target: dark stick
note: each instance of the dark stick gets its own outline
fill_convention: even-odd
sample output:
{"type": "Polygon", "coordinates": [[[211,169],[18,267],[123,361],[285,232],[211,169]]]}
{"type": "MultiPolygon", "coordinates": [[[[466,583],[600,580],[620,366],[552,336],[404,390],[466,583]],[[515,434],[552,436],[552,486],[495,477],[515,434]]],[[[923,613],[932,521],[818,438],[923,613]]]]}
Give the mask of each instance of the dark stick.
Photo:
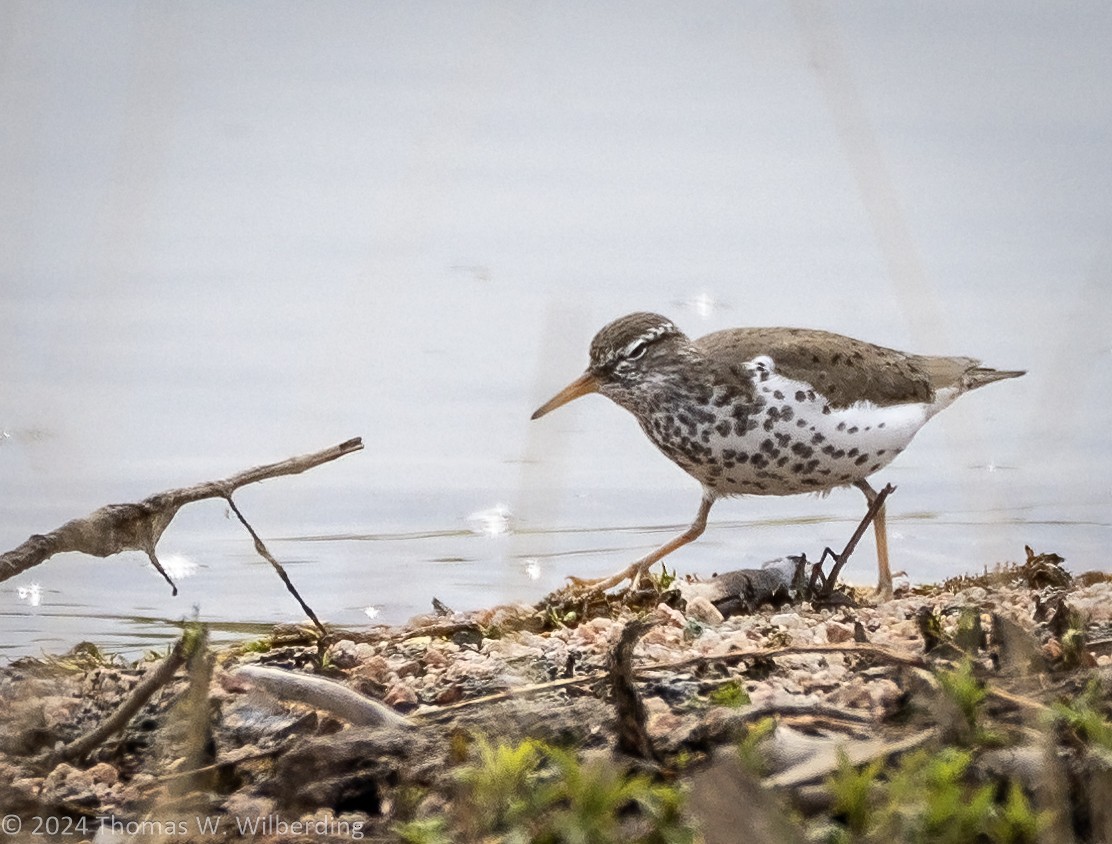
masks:
{"type": "MultiPolygon", "coordinates": [[[[837,555],[830,547],[825,548],[817,566],[821,565],[828,555],[836,562],[825,580],[820,593],[823,597],[830,595],[836,583],[841,570],[847,562],[867,529],[883,506],[887,497],[896,489],[890,484],[886,484],[869,505],[866,513],[841,553],[837,555]]],[[[813,575],[812,583],[816,580],[813,575]]]]}
{"type": "Polygon", "coordinates": [[[239,510],[229,494],[226,499],[231,509],[249,533],[253,539],[256,551],[273,567],[289,591],[298,602],[303,610],[319,630],[322,636],[327,635],[327,631],[314,612],[302,598],[292,583],[284,568],[270,553],[261,539],[239,510]]]}
{"type": "Polygon", "coordinates": [[[646,727],[647,713],[633,680],[632,656],[637,641],[653,624],[647,620],[639,619],[631,621],[623,628],[618,642],[611,655],[609,672],[617,718],[617,750],[631,756],[649,761],[659,761],[646,727]]]}

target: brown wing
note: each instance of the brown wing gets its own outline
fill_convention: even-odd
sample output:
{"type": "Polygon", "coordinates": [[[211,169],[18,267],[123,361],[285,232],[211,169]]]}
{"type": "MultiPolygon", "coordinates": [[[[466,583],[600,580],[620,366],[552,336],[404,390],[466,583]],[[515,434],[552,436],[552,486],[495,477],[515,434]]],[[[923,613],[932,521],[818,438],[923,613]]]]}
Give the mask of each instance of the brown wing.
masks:
{"type": "Polygon", "coordinates": [[[788,328],[743,328],[716,332],[696,340],[695,345],[718,364],[731,369],[760,355],[772,357],[777,372],[789,378],[810,384],[835,407],[846,407],[865,397],[881,406],[910,402],[931,402],[936,390],[943,387],[968,387],[966,374],[978,366],[978,360],[961,357],[931,357],[908,354],[826,331],[788,328]]]}

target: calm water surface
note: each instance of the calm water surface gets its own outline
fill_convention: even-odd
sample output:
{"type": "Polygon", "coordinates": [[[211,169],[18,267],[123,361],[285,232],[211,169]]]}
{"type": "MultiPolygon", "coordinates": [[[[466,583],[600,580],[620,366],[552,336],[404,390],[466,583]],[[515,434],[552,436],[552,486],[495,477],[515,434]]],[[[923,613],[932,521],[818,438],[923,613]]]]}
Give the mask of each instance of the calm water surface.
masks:
{"type": "MultiPolygon", "coordinates": [[[[1112,96],[1107,85],[1109,12],[1096,4],[1056,10],[1053,29],[1033,10],[989,15],[949,28],[946,9],[874,9],[875,15],[805,4],[704,5],[689,15],[662,6],[630,22],[618,6],[512,12],[500,3],[420,11],[407,4],[327,5],[276,17],[253,5],[90,9],[48,3],[7,6],[0,88],[6,123],[0,158],[11,177],[0,197],[0,536],[3,550],[109,502],[127,501],[363,436],[366,450],[322,467],[241,490],[236,501],[322,620],[348,626],[402,622],[439,599],[457,610],[540,597],[570,575],[606,575],[675,534],[695,515],[699,487],[651,447],[628,414],[596,395],[530,424],[531,410],[582,371],[591,335],[609,319],[638,308],[665,312],[693,336],[733,325],[805,325],[925,353],[966,354],[1031,374],[966,396],[930,424],[878,481],[895,483],[889,526],[894,566],[920,582],[1021,558],[1024,544],[1063,554],[1074,571],[1110,567],[1112,228],[1112,96]]],[[[0,658],[59,650],[85,639],[132,656],[173,639],[183,619],[200,617],[224,640],[304,617],[236,520],[217,502],[184,508],[158,546],[181,586],[176,598],[139,553],[100,559],[65,554],[0,585],[0,658]]],[[[680,571],[705,574],[845,542],[864,507],[854,490],[818,497],[720,501],[703,538],[669,559],[680,571]]],[[[876,569],[870,539],[853,559],[848,579],[870,583],[876,569]]]]}

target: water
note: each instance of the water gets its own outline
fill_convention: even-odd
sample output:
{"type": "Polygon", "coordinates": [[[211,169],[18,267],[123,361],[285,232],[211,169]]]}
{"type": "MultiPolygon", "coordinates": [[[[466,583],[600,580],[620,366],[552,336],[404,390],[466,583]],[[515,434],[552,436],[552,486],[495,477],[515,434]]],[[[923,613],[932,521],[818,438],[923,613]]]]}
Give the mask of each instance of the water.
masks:
{"type": "MultiPolygon", "coordinates": [[[[698,485],[651,448],[627,413],[591,396],[531,424],[531,410],[583,370],[589,338],[609,319],[638,308],[663,311],[694,336],[732,325],[807,325],[925,353],[968,354],[1030,375],[967,395],[939,416],[879,479],[899,485],[889,504],[893,564],[919,582],[1023,557],[1023,544],[1062,554],[1074,569],[1108,568],[1110,480],[1112,162],[1107,9],[1095,4],[1043,12],[1038,7],[969,13],[959,29],[946,8],[828,7],[810,3],[641,7],[634,18],[620,5],[531,9],[496,4],[263,7],[255,4],[90,8],[41,3],[5,5],[0,30],[0,154],[6,181],[0,200],[0,549],[110,502],[127,501],[363,436],[367,449],[304,474],[241,489],[236,501],[322,620],[349,626],[402,622],[438,598],[457,610],[540,597],[570,575],[606,575],[685,527],[698,506],[698,485]]],[[[210,622],[223,641],[304,617],[225,506],[206,501],[183,509],[160,543],[161,557],[182,567],[177,598],[139,553],[101,560],[64,554],[0,585],[0,656],[64,650],[82,639],[131,656],[165,645],[192,616],[210,622]]],[[[856,490],[826,496],[720,501],[705,536],[669,563],[702,574],[844,543],[864,506],[856,490]]],[[[876,576],[868,539],[847,571],[856,583],[876,576]]]]}

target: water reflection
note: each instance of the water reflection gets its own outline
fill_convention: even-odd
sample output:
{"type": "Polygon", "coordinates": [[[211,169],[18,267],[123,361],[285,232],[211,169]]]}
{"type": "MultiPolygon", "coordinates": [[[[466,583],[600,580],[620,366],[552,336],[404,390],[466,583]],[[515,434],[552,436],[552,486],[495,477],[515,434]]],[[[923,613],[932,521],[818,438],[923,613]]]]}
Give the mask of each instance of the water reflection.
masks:
{"type": "Polygon", "coordinates": [[[726,301],[722,300],[707,292],[701,292],[689,298],[677,300],[673,303],[680,308],[691,312],[703,319],[707,319],[717,312],[729,310],[731,306],[726,301]]]}
{"type": "MultiPolygon", "coordinates": [[[[174,582],[193,577],[197,572],[199,563],[182,554],[169,554],[158,558],[163,568],[174,582]]],[[[152,565],[151,570],[155,571],[152,565]]]]}
{"type": "Polygon", "coordinates": [[[466,518],[472,532],[485,536],[494,537],[508,535],[512,529],[512,513],[506,505],[500,503],[491,508],[473,513],[466,518]]]}
{"type": "Polygon", "coordinates": [[[31,607],[38,607],[42,602],[42,590],[40,584],[33,582],[29,584],[17,586],[17,596],[19,600],[31,607]]]}
{"type": "Polygon", "coordinates": [[[542,571],[540,561],[535,558],[531,557],[523,560],[523,570],[530,580],[536,581],[541,578],[542,571]]]}

